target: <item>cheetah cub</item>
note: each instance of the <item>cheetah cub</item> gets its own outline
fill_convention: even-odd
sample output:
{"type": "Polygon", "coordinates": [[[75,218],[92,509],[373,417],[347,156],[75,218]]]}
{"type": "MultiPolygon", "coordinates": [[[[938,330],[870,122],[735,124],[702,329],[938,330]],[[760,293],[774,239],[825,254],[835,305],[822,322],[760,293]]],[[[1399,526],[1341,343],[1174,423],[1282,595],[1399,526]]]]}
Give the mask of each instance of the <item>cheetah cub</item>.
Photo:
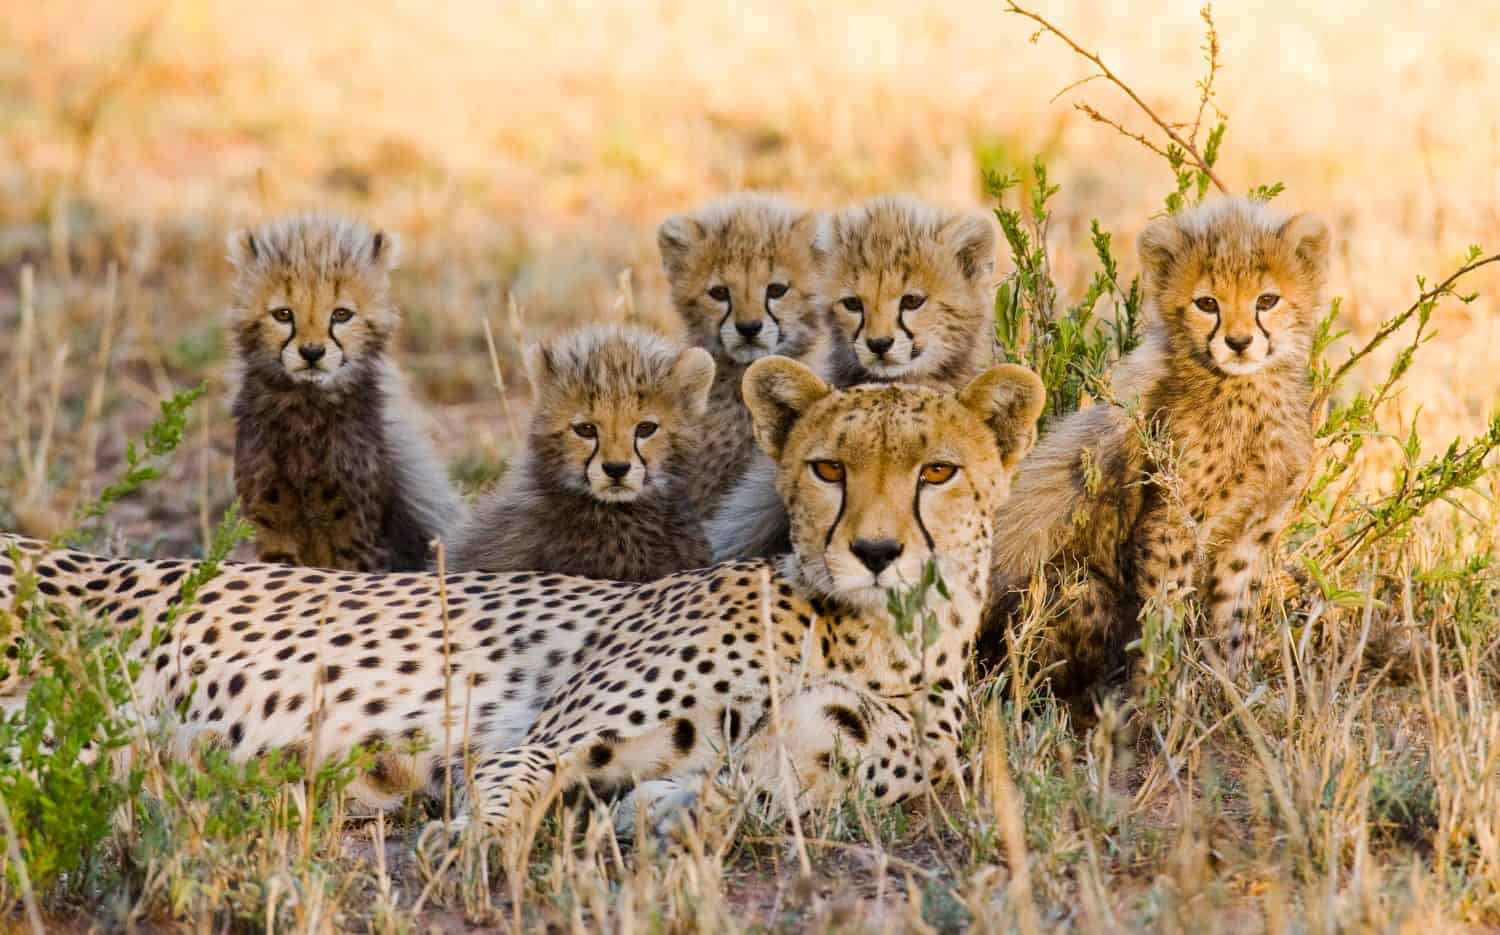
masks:
{"type": "Polygon", "coordinates": [[[500,489],[479,506],[459,530],[448,553],[448,570],[504,572],[533,570],[615,580],[645,581],[711,563],[699,516],[686,497],[687,476],[694,463],[698,425],[710,395],[716,366],[708,353],[700,348],[679,349],[652,333],[622,327],[600,326],[580,330],[527,350],[526,365],[537,396],[526,454],[500,489]]]}
{"type": "Polygon", "coordinates": [[[741,193],[712,202],[695,212],[668,218],[658,229],[658,244],[673,303],[685,325],[689,341],[712,354],[716,369],[705,417],[696,468],[690,475],[690,495],[702,514],[707,516],[743,472],[754,449],[750,416],[742,397],[741,382],[747,365],[771,353],[809,363],[822,347],[820,318],[812,297],[812,248],[818,217],[772,194],[741,193]]]}
{"type": "MultiPolygon", "coordinates": [[[[996,523],[995,594],[1023,585],[1042,567],[1053,596],[1068,603],[1054,648],[1069,662],[1066,682],[1087,682],[1118,666],[1144,601],[1189,593],[1204,609],[1232,670],[1243,663],[1266,562],[1311,462],[1313,445],[1309,356],[1331,239],[1324,222],[1306,213],[1287,218],[1249,199],[1227,199],[1152,222],[1138,242],[1149,313],[1144,344],[1121,361],[1112,377],[1117,398],[1136,401],[1135,419],[1122,406],[1096,405],[1069,415],[1049,431],[1016,473],[1013,497],[996,523]],[[1142,426],[1157,440],[1143,442],[1142,426]]],[[[1004,600],[992,607],[986,635],[989,648],[1003,641],[1004,600]]]]}
{"type": "Polygon", "coordinates": [[[881,196],[834,213],[816,243],[820,258],[817,288],[832,332],[827,375],[836,386],[897,382],[922,384],[945,388],[962,385],[987,366],[992,351],[987,329],[993,307],[994,229],[986,217],[975,213],[952,213],[905,196],[881,196]]]}
{"type": "Polygon", "coordinates": [[[236,429],[234,471],[236,490],[256,531],[257,552],[261,560],[358,571],[413,570],[425,568],[429,540],[446,533],[460,513],[460,504],[416,418],[401,376],[384,355],[399,318],[389,296],[389,273],[397,260],[398,244],[392,236],[343,217],[309,213],[234,232],[228,242],[230,262],[237,268],[230,322],[238,356],[239,386],[232,408],[236,429]]]}
{"type": "MultiPolygon", "coordinates": [[[[948,389],[962,386],[988,365],[992,355],[988,329],[993,304],[994,228],[982,214],[950,212],[906,196],[880,196],[833,213],[813,244],[817,262],[814,288],[831,336],[823,374],[836,387],[899,382],[948,389]]],[[[716,560],[741,559],[784,553],[789,549],[785,511],[774,490],[774,466],[765,458],[756,459],[709,522],[709,535],[716,560]]]]}

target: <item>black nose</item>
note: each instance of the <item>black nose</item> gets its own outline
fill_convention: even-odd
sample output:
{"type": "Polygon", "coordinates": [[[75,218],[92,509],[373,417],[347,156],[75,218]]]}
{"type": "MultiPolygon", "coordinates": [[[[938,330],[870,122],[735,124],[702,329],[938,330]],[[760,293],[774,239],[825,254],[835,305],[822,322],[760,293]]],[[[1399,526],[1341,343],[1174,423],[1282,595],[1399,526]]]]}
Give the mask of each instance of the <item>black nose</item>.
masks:
{"type": "Polygon", "coordinates": [[[1249,347],[1253,340],[1253,336],[1238,337],[1225,335],[1225,344],[1237,353],[1241,353],[1249,347]]]}
{"type": "Polygon", "coordinates": [[[324,346],[320,344],[306,344],[299,347],[300,356],[309,363],[316,363],[324,357],[326,352],[324,346]]]}
{"type": "Polygon", "coordinates": [[[894,345],[894,338],[886,335],[885,337],[869,338],[866,341],[867,346],[872,352],[878,356],[883,356],[894,345]]]}
{"type": "Polygon", "coordinates": [[[617,480],[623,479],[629,473],[631,466],[629,462],[606,462],[601,465],[604,472],[610,479],[617,480]]]}
{"type": "Polygon", "coordinates": [[[756,336],[763,330],[763,322],[759,319],[752,322],[748,322],[736,321],[735,328],[739,334],[748,339],[756,336]]]}
{"type": "Polygon", "coordinates": [[[903,545],[895,539],[866,540],[861,538],[851,543],[850,550],[873,574],[878,575],[896,559],[900,556],[903,550],[903,545]]]}

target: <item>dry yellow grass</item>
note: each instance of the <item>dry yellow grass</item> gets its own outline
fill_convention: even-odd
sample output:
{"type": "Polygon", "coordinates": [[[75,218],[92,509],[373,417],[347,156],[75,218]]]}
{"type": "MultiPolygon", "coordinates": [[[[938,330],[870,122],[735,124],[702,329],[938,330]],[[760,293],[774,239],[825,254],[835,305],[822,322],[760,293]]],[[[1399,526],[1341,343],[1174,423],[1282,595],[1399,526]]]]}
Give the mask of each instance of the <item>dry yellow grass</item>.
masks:
{"type": "MultiPolygon", "coordinates": [[[[78,501],[117,471],[123,449],[170,391],[224,375],[225,230],[266,215],[317,204],[350,210],[406,235],[409,261],[396,286],[407,319],[399,353],[431,407],[445,452],[478,478],[509,454],[513,438],[496,397],[483,321],[490,319],[504,377],[519,404],[518,342],[572,322],[624,314],[619,275],[628,269],[640,317],[672,328],[654,248],[655,223],[710,196],[748,186],[782,189],[818,207],[889,189],[956,204],[981,204],[980,167],[1025,168],[1040,153],[1063,186],[1052,231],[1058,282],[1079,292],[1091,271],[1090,217],[1127,246],[1172,185],[1162,161],[1070,107],[1082,99],[1143,132],[1148,126],[1121,96],[1097,81],[1054,96],[1089,73],[1084,63],[994,2],[657,2],[189,0],[131,3],[11,3],[0,30],[0,451],[0,522],[37,534],[55,531],[78,501]]],[[[1438,504],[1419,533],[1345,575],[1358,600],[1281,634],[1254,687],[1237,690],[1196,671],[1084,730],[1009,684],[979,736],[1005,740],[1009,767],[987,752],[970,784],[983,795],[954,832],[939,818],[840,813],[813,823],[816,883],[801,885],[785,845],[712,837],[671,858],[623,856],[595,830],[583,850],[540,853],[524,889],[539,919],[582,928],[867,927],[1022,926],[1006,861],[1029,852],[1028,888],[1046,927],[1383,927],[1500,923],[1493,571],[1443,579],[1444,569],[1494,548],[1495,510],[1477,499],[1473,518],[1438,504]],[[1402,683],[1371,685],[1361,634],[1368,618],[1372,642],[1395,639],[1402,683]],[[1388,803],[1407,794],[1432,812],[1407,817],[1388,803]]],[[[1219,174],[1233,191],[1282,180],[1284,204],[1323,212],[1338,238],[1330,286],[1356,339],[1413,300],[1416,273],[1439,279],[1473,242],[1500,249],[1500,5],[1471,3],[1434,11],[1394,0],[1316,4],[1279,1],[1216,9],[1223,50],[1218,101],[1230,118],[1219,174]]],[[[1382,426],[1403,436],[1414,419],[1429,453],[1482,431],[1500,399],[1500,265],[1465,281],[1474,303],[1446,302],[1382,426]]],[[[1103,57],[1168,119],[1191,120],[1204,40],[1196,6],[1077,0],[1037,8],[1103,57]]],[[[223,393],[199,411],[167,479],[111,515],[116,547],[195,555],[231,492],[223,393]]],[[[393,895],[386,854],[410,880],[429,858],[397,843],[362,850],[334,836],[327,845],[341,859],[379,861],[373,898],[338,924],[299,903],[297,925],[407,924],[415,894],[393,895]]],[[[471,850],[427,894],[447,915],[496,919],[471,850]]],[[[1368,484],[1380,484],[1398,460],[1394,442],[1367,451],[1368,484]]],[[[1392,342],[1359,368],[1346,392],[1383,375],[1399,345],[1392,342]]]]}

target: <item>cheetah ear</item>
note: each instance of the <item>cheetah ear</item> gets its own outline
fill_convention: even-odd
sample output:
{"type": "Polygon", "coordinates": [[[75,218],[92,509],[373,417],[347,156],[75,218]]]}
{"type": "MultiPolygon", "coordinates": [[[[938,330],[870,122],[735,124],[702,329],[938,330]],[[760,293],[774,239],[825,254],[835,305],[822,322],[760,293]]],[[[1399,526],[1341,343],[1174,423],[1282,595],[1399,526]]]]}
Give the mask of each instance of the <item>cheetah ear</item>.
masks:
{"type": "Polygon", "coordinates": [[[388,271],[396,268],[399,262],[401,250],[401,243],[398,236],[383,231],[375,231],[371,239],[368,260],[374,266],[388,271]]]}
{"type": "Polygon", "coordinates": [[[972,284],[986,280],[993,274],[995,262],[995,237],[994,228],[985,216],[970,213],[959,216],[947,223],[941,234],[942,240],[953,252],[962,273],[972,284]]]}
{"type": "Polygon", "coordinates": [[[534,343],[526,346],[523,351],[523,364],[534,396],[540,396],[544,388],[554,380],[555,373],[550,355],[545,346],[539,343],[534,343]]]}
{"type": "Polygon", "coordinates": [[[778,460],[796,422],[818,401],[833,392],[832,388],[804,365],[788,358],[779,356],[767,356],[757,360],[748,367],[742,380],[742,394],[751,415],[754,439],[765,453],[778,460]]]}
{"type": "Polygon", "coordinates": [[[1003,465],[1011,469],[1028,453],[1036,439],[1036,423],[1045,402],[1045,391],[1039,376],[1024,367],[1008,364],[996,366],[979,375],[959,392],[958,401],[981,419],[993,432],[999,445],[1003,465]]]}
{"type": "Polygon", "coordinates": [[[702,416],[707,407],[709,394],[715,374],[715,364],[710,353],[700,347],[689,347],[680,354],[672,368],[669,380],[680,401],[689,420],[695,421],[702,416]]]}
{"type": "Polygon", "coordinates": [[[686,215],[675,215],[665,220],[657,230],[657,239],[664,270],[669,280],[674,280],[684,272],[688,253],[706,234],[704,227],[697,219],[686,215]]]}
{"type": "Polygon", "coordinates": [[[822,219],[820,213],[813,211],[804,211],[790,224],[790,232],[792,241],[801,251],[817,260],[819,252],[819,243],[822,224],[822,219]]]}
{"type": "Polygon", "coordinates": [[[242,228],[234,231],[229,235],[226,241],[229,262],[238,270],[246,270],[260,259],[260,248],[255,238],[253,230],[249,228],[242,228]]]}
{"type": "Polygon", "coordinates": [[[1174,218],[1169,216],[1155,220],[1146,227],[1139,236],[1138,249],[1143,278],[1148,288],[1157,290],[1170,280],[1179,257],[1185,255],[1187,243],[1185,235],[1174,218]]]}
{"type": "Polygon", "coordinates": [[[1284,223],[1278,232],[1281,240],[1291,251],[1306,273],[1321,278],[1327,266],[1331,243],[1331,235],[1327,224],[1317,215],[1303,211],[1293,216],[1284,223]]]}

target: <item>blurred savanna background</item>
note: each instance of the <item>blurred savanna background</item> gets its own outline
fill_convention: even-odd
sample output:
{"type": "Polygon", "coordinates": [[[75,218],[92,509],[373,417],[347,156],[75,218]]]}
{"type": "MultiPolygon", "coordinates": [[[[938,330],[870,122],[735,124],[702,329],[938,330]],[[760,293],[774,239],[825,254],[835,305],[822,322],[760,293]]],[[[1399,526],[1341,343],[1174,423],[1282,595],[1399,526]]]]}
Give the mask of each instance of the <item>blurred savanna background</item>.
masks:
{"type": "MultiPolygon", "coordinates": [[[[49,536],[121,469],[125,450],[172,393],[209,381],[165,480],[120,503],[104,523],[109,548],[128,554],[199,555],[232,495],[223,321],[230,281],[223,240],[232,228],[313,206],[355,213],[405,240],[395,292],[405,320],[396,350],[458,479],[471,489],[494,479],[514,452],[528,403],[519,347],[572,323],[631,317],[674,331],[653,235],[663,217],[743,187],[779,190],[817,209],[890,190],[988,211],[983,172],[1020,172],[1024,194],[1037,156],[1061,190],[1050,203],[1051,273],[1065,295],[1082,293],[1097,267],[1089,222],[1111,232],[1125,278],[1135,276],[1134,237],[1176,186],[1165,160],[1074,107],[1079,101],[1155,141],[1162,136],[1136,105],[1064,44],[997,0],[921,4],[867,0],[692,2],[308,0],[6,1],[0,27],[0,527],[49,536]]],[[[1023,892],[1009,861],[907,827],[852,831],[817,859],[853,862],[858,895],[790,885],[797,863],[769,844],[751,861],[665,863],[628,877],[636,916],[672,927],[1028,925],[1025,912],[986,917],[984,898],[1035,900],[1045,926],[1200,928],[1210,916],[1231,927],[1392,927],[1422,919],[1458,924],[1500,923],[1499,710],[1493,705],[1493,478],[1430,507],[1386,564],[1349,565],[1321,590],[1341,627],[1321,675],[1301,669],[1303,630],[1283,631],[1287,667],[1175,734],[1148,707],[1181,715],[1213,679],[1098,715],[1105,728],[1072,725],[1055,705],[1027,722],[1017,700],[999,729],[1019,779],[990,818],[1018,815],[1033,857],[1023,892]],[[1407,641],[1404,689],[1380,683],[1376,718],[1359,667],[1342,662],[1370,618],[1426,630],[1407,641]],[[1301,691],[1303,700],[1256,729],[1244,703],[1301,691]],[[1491,625],[1449,640],[1444,629],[1459,607],[1491,625]],[[1291,802],[1338,817],[1288,831],[1291,802]],[[1134,751],[1130,768],[1100,767],[1112,742],[1134,751]],[[1313,706],[1332,724],[1301,734],[1313,706]],[[1199,767],[1226,785],[1194,785],[1199,767]]],[[[1228,122],[1215,171],[1233,193],[1282,182],[1279,207],[1321,212],[1337,238],[1328,294],[1340,297],[1335,364],[1430,286],[1461,265],[1472,243],[1500,250],[1500,5],[1272,1],[1217,6],[1218,69],[1208,123],[1228,122]]],[[[1379,429],[1356,455],[1362,483],[1375,492],[1399,482],[1403,442],[1415,426],[1424,459],[1483,433],[1500,399],[1500,264],[1476,270],[1436,306],[1409,371],[1379,407],[1379,429]]],[[[1193,122],[1208,55],[1199,3],[1038,0],[1032,8],[1102,59],[1165,122],[1193,122]]],[[[1410,333],[1375,348],[1337,389],[1335,403],[1382,381],[1410,333]]],[[[582,895],[554,900],[559,924],[625,925],[627,916],[584,915],[591,890],[552,864],[582,895]]],[[[483,918],[463,895],[443,924],[483,918]]]]}

